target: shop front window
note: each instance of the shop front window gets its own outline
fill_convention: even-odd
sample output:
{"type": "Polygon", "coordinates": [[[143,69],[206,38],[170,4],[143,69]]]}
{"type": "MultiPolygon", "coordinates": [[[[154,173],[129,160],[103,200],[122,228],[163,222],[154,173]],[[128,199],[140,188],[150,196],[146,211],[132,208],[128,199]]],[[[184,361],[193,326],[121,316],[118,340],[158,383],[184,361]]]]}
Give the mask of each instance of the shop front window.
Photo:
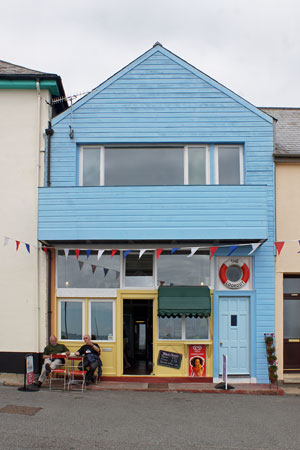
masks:
{"type": "Polygon", "coordinates": [[[83,332],[83,303],[80,301],[60,301],[60,340],[82,340],[83,332]]]}
{"type": "Polygon", "coordinates": [[[171,318],[163,317],[165,318],[160,317],[159,320],[159,339],[168,339],[181,340],[182,338],[182,319],[180,318],[171,318]]]}
{"type": "Polygon", "coordinates": [[[191,259],[187,257],[190,251],[177,251],[172,254],[171,251],[164,251],[157,262],[157,276],[158,286],[203,286],[201,285],[209,286],[210,284],[209,273],[210,275],[209,266],[209,254],[207,253],[196,252],[191,259]]]}
{"type": "Polygon", "coordinates": [[[67,259],[63,250],[58,250],[57,257],[57,288],[116,288],[120,287],[120,252],[117,252],[112,259],[111,256],[111,251],[104,252],[104,253],[98,261],[97,257],[97,251],[92,251],[88,258],[84,249],[79,255],[78,260],[74,250],[70,250],[67,259]]]}
{"type": "Polygon", "coordinates": [[[125,262],[125,287],[135,287],[139,288],[146,287],[153,287],[154,284],[153,279],[153,253],[144,253],[140,259],[139,257],[139,253],[131,253],[127,255],[125,262]]]}
{"type": "Polygon", "coordinates": [[[159,317],[159,339],[163,339],[186,340],[205,340],[209,338],[209,318],[193,318],[186,317],[178,318],[159,317]]]}
{"type": "Polygon", "coordinates": [[[90,332],[92,340],[101,341],[108,341],[114,340],[113,319],[113,301],[91,301],[90,304],[90,332]]]}
{"type": "Polygon", "coordinates": [[[193,318],[186,317],[185,320],[185,327],[186,339],[208,339],[209,335],[209,318],[203,318],[197,317],[199,318],[191,317],[193,318]]]}

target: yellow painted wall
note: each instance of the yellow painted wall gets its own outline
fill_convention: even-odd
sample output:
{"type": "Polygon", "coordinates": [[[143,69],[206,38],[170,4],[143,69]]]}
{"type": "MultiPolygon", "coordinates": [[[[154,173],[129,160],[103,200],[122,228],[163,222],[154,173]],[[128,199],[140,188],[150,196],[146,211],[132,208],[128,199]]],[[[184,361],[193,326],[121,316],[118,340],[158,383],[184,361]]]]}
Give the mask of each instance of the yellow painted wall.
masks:
{"type": "Polygon", "coordinates": [[[276,165],[276,240],[286,242],[280,255],[276,257],[275,269],[276,273],[275,282],[275,294],[276,298],[275,323],[276,349],[278,360],[278,371],[279,379],[283,379],[283,303],[283,274],[300,274],[300,256],[298,253],[299,249],[300,229],[300,212],[299,203],[300,181],[300,164],[290,164],[282,163],[276,165]],[[288,242],[289,240],[296,242],[288,242]]]}

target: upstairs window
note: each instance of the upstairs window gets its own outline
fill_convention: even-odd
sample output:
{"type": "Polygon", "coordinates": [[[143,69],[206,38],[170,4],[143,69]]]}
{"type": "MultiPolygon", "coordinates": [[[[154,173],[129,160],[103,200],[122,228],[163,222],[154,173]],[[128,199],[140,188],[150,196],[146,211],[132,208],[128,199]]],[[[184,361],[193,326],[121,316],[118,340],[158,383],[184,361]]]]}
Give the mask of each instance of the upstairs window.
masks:
{"type": "Polygon", "coordinates": [[[208,146],[195,146],[155,148],[109,148],[90,146],[81,146],[79,153],[79,186],[141,186],[146,185],[150,186],[161,185],[196,185],[209,184],[209,151],[208,146]]]}
{"type": "Polygon", "coordinates": [[[215,183],[225,185],[238,185],[243,184],[243,155],[242,146],[215,146],[215,183]]]}

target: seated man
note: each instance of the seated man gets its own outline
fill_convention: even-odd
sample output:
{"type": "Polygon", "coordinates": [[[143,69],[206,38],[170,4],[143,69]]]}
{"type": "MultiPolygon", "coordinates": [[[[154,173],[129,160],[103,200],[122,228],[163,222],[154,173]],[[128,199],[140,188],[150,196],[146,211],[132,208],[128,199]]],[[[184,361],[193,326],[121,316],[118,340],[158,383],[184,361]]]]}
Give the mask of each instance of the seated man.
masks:
{"type": "Polygon", "coordinates": [[[43,382],[49,374],[51,370],[57,368],[61,364],[63,360],[58,358],[52,359],[50,355],[60,354],[64,353],[69,356],[69,351],[67,347],[63,344],[58,344],[56,335],[51,335],[49,339],[49,344],[45,348],[43,354],[44,363],[41,372],[40,376],[38,380],[35,384],[39,387],[41,386],[43,382]]]}
{"type": "Polygon", "coordinates": [[[84,356],[83,365],[84,363],[84,369],[88,369],[86,376],[86,385],[88,386],[94,376],[94,373],[99,363],[100,348],[99,348],[98,344],[94,344],[91,340],[91,336],[85,334],[83,338],[85,343],[75,354],[77,356],[84,356]]]}

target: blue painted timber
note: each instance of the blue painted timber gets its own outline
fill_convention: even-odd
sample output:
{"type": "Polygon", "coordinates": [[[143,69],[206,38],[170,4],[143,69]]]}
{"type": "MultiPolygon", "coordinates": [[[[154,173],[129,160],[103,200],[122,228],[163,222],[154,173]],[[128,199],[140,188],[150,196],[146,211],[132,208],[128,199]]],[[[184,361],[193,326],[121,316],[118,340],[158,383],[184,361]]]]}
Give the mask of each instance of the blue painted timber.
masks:
{"type": "Polygon", "coordinates": [[[84,187],[62,188],[39,188],[39,240],[117,240],[202,239],[208,240],[221,239],[248,239],[252,240],[267,239],[267,186],[244,186],[173,186],[129,187],[84,187]]]}

